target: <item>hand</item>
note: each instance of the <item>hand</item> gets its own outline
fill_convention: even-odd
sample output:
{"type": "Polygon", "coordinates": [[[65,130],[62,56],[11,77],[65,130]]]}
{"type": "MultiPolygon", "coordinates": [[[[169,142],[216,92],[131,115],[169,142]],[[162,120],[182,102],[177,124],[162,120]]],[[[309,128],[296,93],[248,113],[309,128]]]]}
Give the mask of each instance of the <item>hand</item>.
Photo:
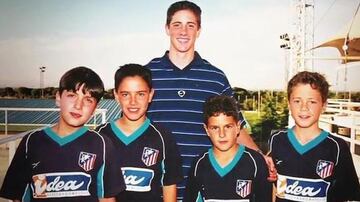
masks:
{"type": "Polygon", "coordinates": [[[277,179],[277,171],[275,167],[275,165],[272,158],[269,156],[263,155],[263,156],[268,167],[269,173],[269,175],[267,179],[270,182],[275,182],[277,179]]]}

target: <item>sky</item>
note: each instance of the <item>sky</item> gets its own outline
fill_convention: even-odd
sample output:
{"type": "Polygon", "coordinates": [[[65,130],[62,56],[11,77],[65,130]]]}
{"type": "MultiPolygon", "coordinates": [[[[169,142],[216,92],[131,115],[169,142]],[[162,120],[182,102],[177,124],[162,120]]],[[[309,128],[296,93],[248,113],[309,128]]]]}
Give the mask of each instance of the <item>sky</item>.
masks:
{"type": "MultiPolygon", "coordinates": [[[[107,89],[112,88],[114,84],[113,75],[118,67],[127,63],[146,64],[153,58],[162,56],[169,47],[169,39],[165,31],[166,12],[169,5],[175,1],[167,0],[134,0],[130,1],[120,0],[97,1],[93,0],[34,0],[30,1],[16,0],[0,0],[0,87],[18,87],[23,86],[35,88],[40,88],[40,67],[45,66],[44,81],[45,86],[56,87],[62,74],[75,66],[88,66],[97,72],[103,80],[107,89]]],[[[292,0],[228,0],[224,1],[212,0],[194,0],[202,8],[202,30],[196,45],[196,49],[203,58],[224,71],[233,87],[239,87],[252,90],[263,89],[285,89],[286,84],[285,51],[279,47],[281,43],[280,35],[291,31],[293,14],[291,10],[292,0]]],[[[352,17],[360,0],[315,0],[315,8],[314,22],[315,26],[314,43],[319,44],[339,32],[352,17]]],[[[360,64],[347,64],[346,83],[344,77],[344,66],[337,61],[315,61],[314,70],[323,73],[335,89],[346,90],[360,90],[360,82],[357,78],[360,74],[360,64]]],[[[315,51],[315,56],[334,57],[340,56],[338,52],[331,48],[321,48],[315,51]]]]}

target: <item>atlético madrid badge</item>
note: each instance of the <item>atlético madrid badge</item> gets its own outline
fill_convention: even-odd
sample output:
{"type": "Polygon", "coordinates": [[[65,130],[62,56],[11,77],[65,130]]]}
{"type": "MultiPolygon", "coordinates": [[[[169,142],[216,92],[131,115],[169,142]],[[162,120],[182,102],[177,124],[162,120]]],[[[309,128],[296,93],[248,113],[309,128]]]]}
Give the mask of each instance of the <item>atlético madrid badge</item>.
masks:
{"type": "Polygon", "coordinates": [[[78,165],[86,171],[89,171],[93,169],[95,164],[96,154],[94,154],[86,152],[80,152],[79,158],[78,165]]]}
{"type": "Polygon", "coordinates": [[[334,167],[334,163],[330,161],[320,160],[319,160],[316,167],[316,173],[323,179],[328,177],[332,175],[334,167]]]}
{"type": "Polygon", "coordinates": [[[252,181],[250,180],[237,180],[236,187],[236,193],[242,197],[243,198],[247,197],[251,192],[252,186],[252,181]]]}
{"type": "Polygon", "coordinates": [[[144,147],[142,155],[142,159],[143,163],[147,166],[151,166],[155,164],[156,164],[159,152],[158,150],[152,148],[146,147],[144,147]]]}

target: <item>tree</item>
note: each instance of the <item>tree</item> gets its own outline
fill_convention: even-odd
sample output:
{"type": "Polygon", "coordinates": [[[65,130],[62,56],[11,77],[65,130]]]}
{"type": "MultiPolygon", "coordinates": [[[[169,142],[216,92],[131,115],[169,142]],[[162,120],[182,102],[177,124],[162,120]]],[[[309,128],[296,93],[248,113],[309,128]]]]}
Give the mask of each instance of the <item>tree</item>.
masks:
{"type": "Polygon", "coordinates": [[[17,89],[18,97],[21,98],[30,98],[31,96],[31,89],[26,87],[20,87],[17,89]]]}
{"type": "Polygon", "coordinates": [[[284,98],[285,94],[278,94],[278,96],[273,96],[272,93],[267,91],[262,97],[262,103],[261,110],[262,112],[260,121],[259,121],[252,126],[252,130],[255,140],[263,151],[267,151],[267,142],[270,136],[272,130],[277,129],[281,129],[287,126],[288,122],[288,111],[287,102],[284,98]]]}

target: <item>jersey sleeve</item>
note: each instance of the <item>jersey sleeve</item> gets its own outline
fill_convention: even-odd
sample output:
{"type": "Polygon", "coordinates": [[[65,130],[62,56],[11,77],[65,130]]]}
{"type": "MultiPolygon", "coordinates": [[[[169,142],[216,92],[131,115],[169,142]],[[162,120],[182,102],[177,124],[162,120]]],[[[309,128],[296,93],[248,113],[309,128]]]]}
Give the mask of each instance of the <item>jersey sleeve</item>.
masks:
{"type": "Polygon", "coordinates": [[[104,173],[103,174],[103,179],[100,180],[100,183],[103,183],[103,194],[101,194],[101,187],[98,187],[98,194],[99,198],[105,198],[115,196],[125,189],[125,185],[123,175],[122,175],[120,163],[119,158],[116,154],[114,144],[105,136],[103,136],[105,143],[105,163],[103,168],[100,172],[104,173]]]}
{"type": "Polygon", "coordinates": [[[181,157],[179,152],[178,147],[173,137],[174,137],[170,132],[166,131],[165,130],[166,135],[165,142],[165,155],[163,168],[164,170],[164,174],[163,185],[170,185],[178,183],[183,180],[182,168],[182,164],[181,157]]]}
{"type": "Polygon", "coordinates": [[[344,141],[339,141],[340,149],[339,159],[335,178],[334,193],[336,201],[344,201],[348,200],[355,201],[360,201],[360,189],[359,182],[354,165],[351,154],[349,148],[344,141]]]}
{"type": "Polygon", "coordinates": [[[193,202],[198,201],[199,197],[201,197],[200,188],[201,190],[201,185],[197,177],[197,176],[194,175],[195,173],[196,164],[194,163],[191,168],[188,176],[185,190],[183,202],[193,202]]]}
{"type": "Polygon", "coordinates": [[[26,153],[26,140],[29,136],[25,136],[21,141],[18,147],[10,165],[8,169],[2,186],[0,192],[0,196],[9,199],[16,200],[21,200],[25,192],[27,186],[30,181],[30,169],[27,162],[26,153]]]}
{"type": "Polygon", "coordinates": [[[272,184],[267,180],[268,174],[268,169],[265,160],[262,155],[254,151],[255,152],[252,152],[256,162],[257,166],[257,173],[254,179],[254,187],[253,191],[255,196],[255,201],[267,202],[271,202],[272,200],[272,184]]]}

